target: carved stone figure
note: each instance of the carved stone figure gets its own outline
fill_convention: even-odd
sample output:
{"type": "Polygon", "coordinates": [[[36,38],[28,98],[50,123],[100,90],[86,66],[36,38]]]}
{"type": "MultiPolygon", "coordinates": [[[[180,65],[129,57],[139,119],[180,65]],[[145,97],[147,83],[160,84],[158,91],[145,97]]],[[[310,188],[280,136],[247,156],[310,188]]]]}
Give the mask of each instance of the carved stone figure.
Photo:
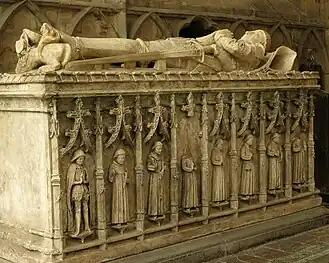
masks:
{"type": "Polygon", "coordinates": [[[235,39],[232,32],[227,29],[218,30],[207,36],[194,39],[178,38],[169,38],[164,40],[144,41],[140,39],[108,38],[83,38],[70,36],[54,28],[47,24],[43,24],[39,34],[25,28],[20,38],[16,43],[16,52],[19,58],[16,70],[17,73],[27,72],[38,68],[42,72],[46,72],[58,70],[67,66],[69,62],[94,58],[99,58],[98,63],[113,63],[114,61],[103,59],[107,57],[122,56],[117,62],[124,62],[129,55],[137,55],[136,60],[129,61],[140,61],[147,58],[138,55],[147,53],[154,54],[153,60],[161,59],[166,60],[170,67],[183,68],[190,70],[213,71],[232,71],[236,70],[251,71],[259,68],[280,70],[285,71],[291,70],[296,56],[296,52],[284,46],[280,47],[273,53],[266,53],[270,46],[270,36],[264,30],[247,31],[243,37],[239,40],[235,39]]]}
{"type": "Polygon", "coordinates": [[[85,158],[85,154],[83,150],[79,149],[74,152],[67,173],[67,202],[69,214],[69,222],[75,222],[75,231],[71,236],[79,239],[80,235],[82,222],[82,215],[83,213],[84,225],[85,233],[81,233],[81,235],[90,235],[92,232],[90,228],[89,213],[89,200],[90,196],[89,187],[89,183],[86,169],[84,165],[85,158]]]}
{"type": "Polygon", "coordinates": [[[163,150],[163,146],[162,142],[158,141],[153,144],[152,150],[148,156],[147,165],[147,169],[150,175],[149,184],[148,209],[149,220],[159,222],[165,217],[164,196],[164,189],[163,180],[165,169],[166,168],[164,162],[162,150],[163,150]]]}
{"type": "Polygon", "coordinates": [[[129,219],[128,189],[127,185],[129,182],[127,170],[125,167],[125,160],[126,154],[123,149],[118,149],[114,155],[114,159],[110,167],[109,172],[109,181],[113,184],[112,197],[112,219],[111,223],[113,224],[112,228],[118,229],[122,233],[125,228],[127,227],[127,223],[129,219]]]}
{"type": "Polygon", "coordinates": [[[253,199],[256,193],[255,172],[255,168],[253,162],[252,164],[253,152],[251,146],[252,148],[254,138],[253,135],[248,135],[244,138],[241,150],[241,155],[240,155],[242,162],[241,180],[240,183],[240,199],[245,200],[249,200],[253,199]]]}
{"type": "Polygon", "coordinates": [[[227,200],[228,198],[228,192],[226,182],[227,184],[227,179],[225,178],[224,165],[225,152],[224,151],[224,140],[221,138],[217,140],[215,145],[212,151],[211,157],[211,161],[213,166],[213,171],[212,176],[213,174],[212,185],[212,206],[217,207],[219,207],[223,205],[228,204],[227,200]]]}
{"type": "Polygon", "coordinates": [[[282,159],[282,149],[280,143],[280,136],[278,133],[274,133],[272,136],[270,141],[267,146],[267,153],[269,160],[268,169],[269,173],[268,174],[268,187],[269,193],[274,194],[278,194],[276,193],[281,192],[282,186],[282,169],[281,165],[282,159]]]}
{"type": "Polygon", "coordinates": [[[306,148],[306,143],[299,138],[297,136],[292,142],[292,149],[293,177],[293,187],[296,189],[300,189],[306,182],[306,175],[304,167],[305,157],[304,159],[306,148]]]}
{"type": "Polygon", "coordinates": [[[184,180],[183,187],[183,204],[184,212],[192,216],[195,211],[197,211],[199,204],[198,189],[198,185],[197,176],[195,172],[196,168],[196,166],[194,162],[191,158],[184,156],[182,158],[182,164],[181,162],[182,167],[184,180]]]}

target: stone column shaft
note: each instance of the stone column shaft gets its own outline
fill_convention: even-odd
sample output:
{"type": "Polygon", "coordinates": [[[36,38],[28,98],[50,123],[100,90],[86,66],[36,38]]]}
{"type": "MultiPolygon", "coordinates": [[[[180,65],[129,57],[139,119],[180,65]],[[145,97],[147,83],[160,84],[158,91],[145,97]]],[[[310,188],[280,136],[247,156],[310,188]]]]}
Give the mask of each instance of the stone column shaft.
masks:
{"type": "Polygon", "coordinates": [[[266,156],[265,135],[265,124],[266,124],[265,120],[266,116],[265,105],[263,99],[263,93],[261,93],[260,96],[260,117],[259,144],[259,183],[260,189],[259,202],[262,204],[266,204],[267,200],[267,195],[268,177],[268,173],[266,169],[266,156]]]}
{"type": "Polygon", "coordinates": [[[287,92],[287,104],[286,111],[287,109],[286,116],[287,116],[285,122],[285,133],[284,154],[284,158],[285,184],[285,196],[290,198],[291,196],[292,198],[292,163],[291,142],[291,116],[290,118],[291,112],[291,104],[290,100],[291,96],[290,92],[287,92]]]}
{"type": "Polygon", "coordinates": [[[238,175],[237,142],[237,132],[236,121],[237,115],[236,117],[235,100],[235,93],[232,93],[231,110],[231,117],[230,121],[231,123],[231,132],[229,158],[230,156],[230,166],[231,188],[231,196],[230,207],[234,209],[238,209],[238,198],[239,188],[238,190],[239,185],[238,184],[239,180],[238,175]]]}
{"type": "Polygon", "coordinates": [[[95,174],[96,178],[96,192],[97,198],[96,196],[97,205],[96,203],[97,211],[97,234],[99,239],[106,240],[106,212],[105,205],[106,207],[105,192],[104,172],[103,163],[103,141],[102,143],[103,127],[100,104],[100,99],[98,98],[95,103],[96,105],[96,163],[96,170],[95,174]]]}
{"type": "Polygon", "coordinates": [[[59,169],[59,155],[60,157],[59,148],[59,142],[58,138],[59,134],[59,129],[57,117],[57,100],[53,99],[50,105],[51,112],[50,121],[51,124],[50,129],[50,135],[51,157],[51,167],[52,171],[51,176],[52,198],[53,224],[53,248],[62,254],[64,245],[63,240],[64,235],[63,226],[63,215],[61,203],[61,192],[63,191],[61,188],[61,177],[59,169]]]}
{"type": "Polygon", "coordinates": [[[201,144],[201,181],[202,188],[201,192],[202,196],[202,215],[204,216],[208,216],[209,214],[209,203],[210,199],[209,182],[209,168],[208,145],[208,118],[207,101],[206,94],[202,94],[202,106],[201,127],[202,131],[201,144]]]}
{"type": "Polygon", "coordinates": [[[142,119],[140,102],[140,98],[138,95],[136,98],[136,108],[135,106],[136,114],[136,120],[137,126],[135,143],[136,145],[135,167],[136,179],[136,203],[137,207],[136,208],[137,214],[136,223],[136,227],[138,231],[143,232],[144,228],[144,188],[143,167],[143,163],[142,159],[143,153],[142,147],[143,143],[142,136],[142,119]]]}
{"type": "Polygon", "coordinates": [[[175,95],[173,94],[171,98],[171,150],[170,173],[170,184],[171,198],[170,202],[171,206],[171,222],[174,223],[178,223],[178,212],[179,190],[178,178],[177,157],[177,123],[175,95]]]}

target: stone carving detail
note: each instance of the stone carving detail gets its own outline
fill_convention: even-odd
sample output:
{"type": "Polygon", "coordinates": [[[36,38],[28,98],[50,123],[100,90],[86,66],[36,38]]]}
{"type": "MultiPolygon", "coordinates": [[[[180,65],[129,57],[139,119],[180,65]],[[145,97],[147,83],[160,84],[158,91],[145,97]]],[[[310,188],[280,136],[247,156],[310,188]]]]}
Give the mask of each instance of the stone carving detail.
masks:
{"type": "Polygon", "coordinates": [[[236,97],[235,93],[232,93],[231,96],[231,101],[230,114],[231,112],[230,117],[230,122],[233,123],[231,122],[236,122],[238,119],[238,114],[236,108],[236,97]]]}
{"type": "Polygon", "coordinates": [[[243,200],[248,200],[250,201],[255,198],[256,190],[255,173],[255,169],[254,165],[252,161],[253,157],[252,144],[253,146],[254,136],[252,135],[248,135],[244,138],[241,150],[240,156],[242,163],[241,175],[240,188],[240,199],[243,200]]]}
{"type": "Polygon", "coordinates": [[[241,103],[241,107],[245,109],[245,114],[242,118],[242,120],[241,120],[243,124],[241,128],[238,133],[238,137],[239,136],[243,135],[246,130],[250,127],[250,130],[252,130],[254,134],[258,129],[258,121],[257,106],[255,102],[252,98],[252,92],[249,91],[246,96],[246,101],[247,102],[241,103]]]}
{"type": "Polygon", "coordinates": [[[305,160],[306,162],[305,156],[307,149],[306,142],[302,140],[298,137],[295,137],[292,142],[292,164],[293,184],[293,188],[298,190],[302,188],[307,182],[307,178],[305,168],[304,170],[305,160]]]}
{"type": "Polygon", "coordinates": [[[194,102],[194,98],[192,93],[188,93],[190,94],[188,95],[186,100],[187,104],[188,105],[183,105],[181,108],[181,110],[187,112],[187,116],[190,117],[194,116],[194,109],[196,105],[194,102]]]}
{"type": "Polygon", "coordinates": [[[198,191],[198,184],[196,170],[196,165],[192,158],[185,156],[183,156],[181,162],[183,174],[183,205],[184,213],[188,214],[192,217],[196,211],[198,211],[199,202],[198,191]]]}
{"type": "Polygon", "coordinates": [[[67,145],[62,149],[61,150],[61,156],[63,156],[69,151],[70,151],[76,141],[78,137],[79,132],[80,132],[82,141],[81,145],[85,144],[86,150],[92,149],[93,148],[89,137],[92,133],[90,129],[87,128],[84,121],[84,117],[92,115],[88,109],[83,109],[83,104],[82,100],[79,98],[77,99],[76,100],[76,107],[75,111],[71,111],[67,112],[67,116],[68,118],[72,118],[76,121],[74,121],[73,129],[72,129],[65,131],[65,135],[70,137],[70,139],[67,145]]]}
{"type": "Polygon", "coordinates": [[[274,133],[271,137],[270,141],[267,146],[267,153],[269,161],[268,164],[268,188],[269,194],[275,195],[276,196],[280,193],[282,192],[282,167],[281,163],[283,157],[282,148],[280,144],[280,134],[276,133],[274,133]]]}
{"type": "Polygon", "coordinates": [[[71,237],[76,238],[80,238],[83,242],[86,237],[92,234],[90,227],[90,223],[89,214],[90,210],[89,201],[90,197],[88,176],[87,171],[84,165],[85,157],[85,153],[82,149],[77,149],[74,153],[71,159],[71,162],[67,172],[67,201],[69,217],[69,222],[71,222],[71,226],[69,226],[69,230],[73,228],[73,222],[75,230],[71,235],[71,237]],[[84,232],[81,232],[82,220],[82,214],[83,218],[84,232]]]}
{"type": "Polygon", "coordinates": [[[111,198],[112,206],[112,214],[111,218],[112,228],[117,229],[122,234],[126,227],[129,220],[129,213],[128,190],[128,185],[129,181],[127,169],[125,166],[125,162],[126,152],[122,149],[118,149],[114,154],[112,163],[109,169],[109,182],[113,184],[112,193],[112,200],[111,198]]]}
{"type": "Polygon", "coordinates": [[[150,175],[149,184],[148,209],[149,220],[157,222],[160,226],[162,220],[165,218],[165,212],[164,187],[163,183],[164,175],[166,167],[164,162],[163,153],[163,146],[162,142],[158,141],[153,144],[152,150],[148,156],[147,163],[147,169],[150,175]]]}
{"type": "Polygon", "coordinates": [[[153,120],[153,121],[147,124],[147,128],[149,128],[150,129],[147,135],[144,140],[145,144],[146,143],[152,138],[156,131],[159,126],[160,131],[159,132],[165,137],[163,138],[169,139],[169,135],[167,127],[168,127],[168,123],[166,121],[164,117],[164,114],[165,108],[161,106],[160,96],[157,92],[154,98],[155,104],[156,105],[148,110],[148,111],[154,115],[153,120]]]}
{"type": "Polygon", "coordinates": [[[49,105],[49,109],[51,117],[50,118],[50,138],[57,137],[59,136],[59,123],[57,117],[57,105],[56,100],[52,100],[49,105]]]}
{"type": "Polygon", "coordinates": [[[120,95],[116,100],[118,107],[111,110],[110,110],[109,114],[111,115],[115,115],[116,117],[116,121],[115,126],[111,127],[109,127],[108,132],[111,133],[111,136],[105,145],[105,148],[109,147],[117,138],[121,130],[123,131],[123,135],[122,140],[127,139],[132,146],[133,142],[133,141],[131,137],[130,132],[132,128],[129,124],[126,124],[125,115],[131,113],[131,111],[129,107],[125,107],[123,97],[120,95]]]}
{"type": "Polygon", "coordinates": [[[235,39],[233,33],[227,29],[218,30],[206,36],[194,39],[178,38],[169,38],[164,40],[144,41],[140,39],[108,38],[94,38],[72,37],[58,30],[47,24],[43,24],[40,30],[41,34],[25,29],[15,46],[19,60],[16,67],[16,72],[21,73],[37,69],[41,72],[49,72],[64,68],[77,70],[81,66],[95,63],[104,64],[123,62],[134,62],[146,60],[161,60],[166,62],[170,67],[212,72],[225,71],[267,71],[271,69],[285,71],[291,70],[297,53],[285,46],[278,47],[273,53],[267,53],[270,47],[271,40],[269,34],[262,30],[247,31],[239,40],[235,39]]]}
{"type": "Polygon", "coordinates": [[[291,131],[295,131],[299,124],[302,131],[306,131],[306,130],[308,126],[308,121],[307,102],[307,97],[303,91],[301,89],[299,93],[299,98],[297,99],[292,100],[292,101],[295,105],[297,107],[297,111],[296,112],[292,114],[292,119],[293,117],[294,121],[291,127],[291,131]]]}
{"type": "Polygon", "coordinates": [[[104,134],[104,130],[103,119],[101,115],[100,98],[97,98],[96,102],[95,100],[96,112],[96,122],[94,128],[95,134],[98,135],[102,135],[104,134]]]}
{"type": "Polygon", "coordinates": [[[266,129],[265,133],[268,134],[274,129],[272,128],[278,127],[278,131],[282,132],[283,131],[284,131],[285,126],[284,121],[286,116],[282,113],[284,109],[283,108],[284,104],[282,103],[280,99],[280,94],[277,90],[274,94],[273,100],[270,101],[269,104],[270,109],[267,110],[267,118],[270,122],[266,129]]]}
{"type": "Polygon", "coordinates": [[[224,104],[224,96],[222,92],[220,92],[216,97],[216,102],[217,100],[216,107],[216,115],[213,128],[210,134],[210,136],[215,136],[216,134],[220,134],[224,133],[225,134],[229,134],[230,130],[229,125],[228,109],[224,104]]]}
{"type": "Polygon", "coordinates": [[[228,204],[228,200],[229,196],[227,184],[228,180],[226,177],[224,169],[224,163],[226,154],[224,151],[224,140],[220,137],[216,142],[212,151],[211,156],[211,162],[213,166],[212,175],[212,207],[221,207],[228,204]]]}

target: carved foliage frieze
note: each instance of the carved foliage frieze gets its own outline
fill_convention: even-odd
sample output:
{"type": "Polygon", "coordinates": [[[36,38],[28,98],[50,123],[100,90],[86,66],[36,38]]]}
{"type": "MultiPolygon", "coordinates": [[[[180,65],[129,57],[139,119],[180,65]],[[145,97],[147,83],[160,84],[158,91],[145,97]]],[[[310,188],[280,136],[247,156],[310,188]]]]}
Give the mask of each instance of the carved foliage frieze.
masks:
{"type": "Polygon", "coordinates": [[[221,92],[219,92],[216,97],[216,103],[215,107],[216,111],[216,116],[215,118],[213,127],[210,133],[210,136],[214,136],[218,134],[223,134],[227,135],[230,133],[229,120],[229,116],[228,107],[224,102],[224,94],[221,92]]]}
{"type": "Polygon", "coordinates": [[[83,109],[83,103],[81,99],[82,98],[77,98],[75,104],[76,102],[76,106],[74,111],[68,111],[66,115],[67,115],[67,119],[68,118],[74,119],[74,123],[73,128],[65,131],[65,136],[71,137],[70,138],[68,144],[63,148],[61,150],[61,156],[63,156],[71,150],[75,143],[78,137],[80,131],[81,137],[81,146],[85,144],[86,150],[92,149],[93,147],[90,139],[90,135],[92,134],[91,130],[87,127],[85,123],[84,118],[91,115],[90,111],[87,109],[83,109]]]}
{"type": "Polygon", "coordinates": [[[159,127],[159,132],[164,138],[165,139],[169,139],[168,124],[164,117],[165,107],[161,106],[161,101],[160,96],[157,92],[154,97],[155,106],[147,110],[151,113],[153,114],[153,120],[147,124],[147,129],[148,127],[149,131],[147,135],[144,139],[144,142],[147,143],[153,136],[156,132],[159,127]]]}
{"type": "Polygon", "coordinates": [[[285,128],[285,124],[284,121],[286,117],[284,113],[284,104],[281,100],[279,91],[275,91],[274,94],[273,99],[269,101],[267,109],[267,118],[268,122],[269,122],[265,132],[267,134],[271,133],[274,128],[278,128],[276,129],[280,132],[283,132],[285,128]]]}
{"type": "Polygon", "coordinates": [[[119,135],[121,130],[122,130],[123,135],[121,139],[123,139],[121,140],[127,139],[130,144],[134,144],[130,133],[132,128],[131,125],[127,124],[126,121],[125,117],[126,115],[131,113],[131,111],[129,107],[125,107],[124,100],[122,96],[120,95],[116,100],[117,108],[111,109],[109,113],[111,115],[115,115],[116,120],[114,126],[108,128],[108,132],[112,135],[106,143],[105,145],[105,149],[115,142],[119,135]]]}
{"type": "Polygon", "coordinates": [[[258,113],[257,115],[258,108],[256,103],[252,96],[253,95],[251,91],[249,91],[246,95],[246,101],[240,104],[241,108],[245,109],[244,117],[243,115],[241,118],[242,126],[238,132],[238,136],[245,134],[243,133],[249,129],[254,133],[258,132],[258,113]]]}
{"type": "Polygon", "coordinates": [[[306,131],[308,127],[308,118],[307,101],[307,97],[304,91],[300,89],[299,93],[298,98],[293,99],[292,102],[295,105],[296,109],[296,110],[292,115],[293,122],[291,127],[291,131],[295,131],[299,125],[302,131],[306,131]]]}

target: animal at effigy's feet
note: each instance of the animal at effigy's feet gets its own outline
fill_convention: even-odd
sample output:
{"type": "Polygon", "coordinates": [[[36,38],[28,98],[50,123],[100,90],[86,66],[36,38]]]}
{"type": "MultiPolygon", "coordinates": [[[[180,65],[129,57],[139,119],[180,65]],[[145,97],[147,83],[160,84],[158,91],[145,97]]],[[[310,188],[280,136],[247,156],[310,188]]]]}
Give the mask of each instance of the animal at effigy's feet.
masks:
{"type": "Polygon", "coordinates": [[[144,41],[140,39],[110,38],[86,38],[69,36],[47,24],[43,24],[39,33],[24,29],[20,38],[16,43],[16,52],[19,58],[16,68],[16,73],[22,73],[36,70],[41,73],[56,71],[62,69],[75,70],[84,65],[120,63],[133,63],[134,68],[137,62],[152,61],[165,61],[166,67],[184,69],[190,71],[218,72],[223,71],[262,71],[272,70],[287,71],[291,70],[297,55],[296,52],[285,46],[278,47],[274,52],[268,53],[271,42],[270,36],[262,30],[247,31],[239,40],[235,39],[232,32],[227,29],[218,30],[204,37],[192,39],[178,37],[151,41],[144,41]]]}

